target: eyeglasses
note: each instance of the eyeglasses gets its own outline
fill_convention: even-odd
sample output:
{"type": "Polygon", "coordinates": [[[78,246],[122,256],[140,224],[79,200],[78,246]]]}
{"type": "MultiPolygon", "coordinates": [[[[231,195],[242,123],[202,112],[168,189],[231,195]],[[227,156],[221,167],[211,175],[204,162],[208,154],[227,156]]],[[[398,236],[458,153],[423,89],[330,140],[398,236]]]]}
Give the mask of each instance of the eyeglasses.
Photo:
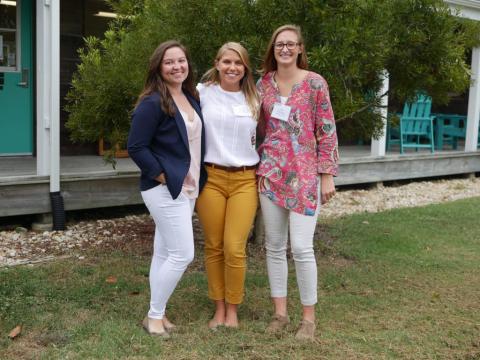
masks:
{"type": "Polygon", "coordinates": [[[281,51],[286,46],[288,50],[294,50],[299,43],[295,42],[287,42],[285,43],[281,42],[277,42],[273,44],[275,45],[274,46],[275,50],[281,51]]]}

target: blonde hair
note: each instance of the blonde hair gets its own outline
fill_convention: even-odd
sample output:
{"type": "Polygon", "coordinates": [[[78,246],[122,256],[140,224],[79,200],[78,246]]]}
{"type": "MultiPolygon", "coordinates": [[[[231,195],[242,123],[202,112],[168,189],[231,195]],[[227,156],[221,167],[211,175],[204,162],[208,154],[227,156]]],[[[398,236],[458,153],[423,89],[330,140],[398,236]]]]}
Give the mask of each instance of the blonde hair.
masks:
{"type": "Polygon", "coordinates": [[[244,76],[240,81],[240,88],[244,95],[247,103],[253,115],[254,119],[257,119],[259,115],[260,100],[258,95],[253,77],[253,74],[247,50],[239,43],[235,42],[227,42],[220,47],[215,58],[214,66],[210,69],[202,76],[201,81],[203,83],[211,83],[220,84],[220,77],[216,65],[220,60],[227,50],[235,51],[239,56],[244,66],[245,70],[244,76]]]}
{"type": "Polygon", "coordinates": [[[285,31],[290,31],[294,32],[297,36],[298,40],[298,45],[301,45],[303,47],[302,52],[297,58],[297,64],[298,68],[303,69],[308,69],[308,61],[304,45],[304,42],[300,27],[296,25],[288,24],[278,27],[273,33],[267,48],[262,65],[260,72],[262,75],[267,73],[273,71],[277,70],[277,62],[274,55],[274,46],[277,36],[281,33],[285,31]]]}

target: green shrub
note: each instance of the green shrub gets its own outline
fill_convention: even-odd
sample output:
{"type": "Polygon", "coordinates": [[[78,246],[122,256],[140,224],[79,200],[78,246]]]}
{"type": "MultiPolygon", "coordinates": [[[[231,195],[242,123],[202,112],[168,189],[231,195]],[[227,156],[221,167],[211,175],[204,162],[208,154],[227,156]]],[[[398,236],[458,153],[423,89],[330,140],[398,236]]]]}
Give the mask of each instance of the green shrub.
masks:
{"type": "Polygon", "coordinates": [[[124,143],[129,130],[131,110],[142,87],[149,57],[159,42],[173,38],[180,40],[188,47],[193,59],[193,65],[199,75],[209,68],[218,48],[226,41],[239,41],[249,50],[254,67],[258,69],[271,33],[276,27],[288,23],[299,24],[303,30],[309,57],[310,68],[324,76],[328,82],[340,134],[343,139],[366,139],[380,134],[383,120],[374,108],[380,104],[381,74],[384,69],[389,71],[391,82],[389,97],[392,104],[401,104],[407,99],[411,99],[417,90],[423,90],[432,95],[434,103],[447,103],[451,93],[460,93],[468,88],[470,77],[467,56],[472,46],[479,46],[480,24],[452,16],[447,5],[441,0],[245,0],[170,0],[156,1],[110,0],[111,4],[121,16],[113,21],[103,40],[85,38],[85,48],[80,50],[81,62],[73,79],[71,91],[67,94],[69,118],[67,124],[73,140],[94,142],[102,137],[111,143],[124,143]]]}

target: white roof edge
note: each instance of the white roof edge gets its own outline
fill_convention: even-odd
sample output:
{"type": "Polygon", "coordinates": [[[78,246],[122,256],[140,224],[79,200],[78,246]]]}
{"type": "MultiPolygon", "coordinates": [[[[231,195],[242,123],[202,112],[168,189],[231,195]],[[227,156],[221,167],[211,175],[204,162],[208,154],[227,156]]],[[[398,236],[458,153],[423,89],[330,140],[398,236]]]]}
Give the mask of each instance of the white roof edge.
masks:
{"type": "Polygon", "coordinates": [[[451,5],[457,5],[474,9],[478,9],[479,12],[480,10],[480,1],[478,0],[443,0],[447,3],[451,5]]]}
{"type": "Polygon", "coordinates": [[[458,16],[478,21],[480,21],[480,0],[444,0],[444,2],[448,4],[452,10],[454,9],[459,11],[458,16]]]}
{"type": "Polygon", "coordinates": [[[478,21],[480,21],[480,0],[444,0],[449,6],[452,11],[455,11],[455,15],[461,17],[478,21]]]}

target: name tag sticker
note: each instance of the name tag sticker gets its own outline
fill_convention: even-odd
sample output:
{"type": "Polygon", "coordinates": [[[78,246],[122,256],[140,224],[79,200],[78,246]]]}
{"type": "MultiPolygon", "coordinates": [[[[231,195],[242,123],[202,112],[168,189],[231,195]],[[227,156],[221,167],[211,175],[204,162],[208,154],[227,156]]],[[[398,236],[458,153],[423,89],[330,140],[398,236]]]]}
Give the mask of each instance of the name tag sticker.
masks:
{"type": "Polygon", "coordinates": [[[288,121],[289,115],[291,111],[291,107],[290,106],[279,103],[275,103],[274,106],[271,116],[282,121],[288,121]]]}
{"type": "Polygon", "coordinates": [[[251,118],[252,114],[250,108],[246,105],[233,105],[233,112],[235,116],[250,116],[251,118]]]}

